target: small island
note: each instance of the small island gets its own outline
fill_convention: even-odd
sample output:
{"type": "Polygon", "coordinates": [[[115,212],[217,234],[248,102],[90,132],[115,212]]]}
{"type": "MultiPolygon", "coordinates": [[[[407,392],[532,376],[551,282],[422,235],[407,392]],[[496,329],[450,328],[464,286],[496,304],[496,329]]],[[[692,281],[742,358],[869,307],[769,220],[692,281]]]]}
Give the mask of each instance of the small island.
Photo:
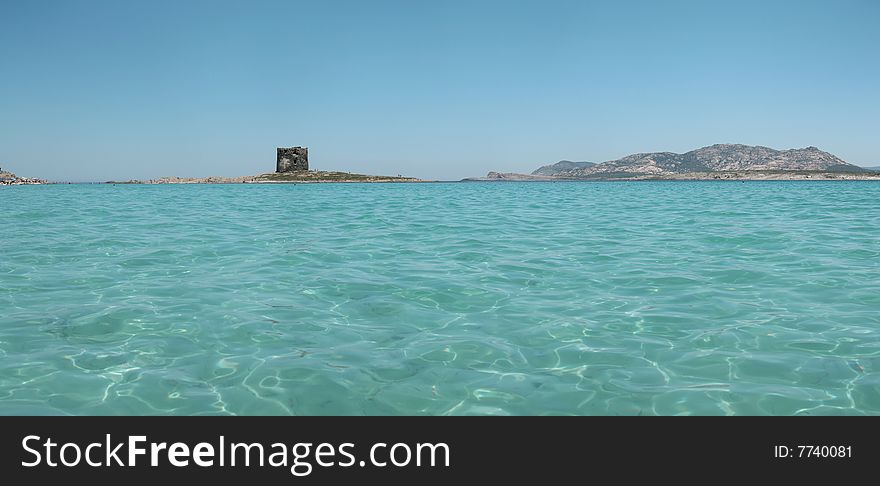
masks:
{"type": "Polygon", "coordinates": [[[392,182],[430,182],[422,179],[398,176],[367,175],[354,173],[334,171],[319,171],[314,170],[294,173],[268,173],[251,176],[227,177],[216,176],[200,178],[164,177],[159,179],[118,181],[107,181],[106,184],[240,184],[244,183],[257,184],[288,183],[369,183],[392,182]]]}
{"type": "Polygon", "coordinates": [[[277,147],[276,172],[250,176],[228,177],[185,178],[177,177],[166,177],[148,180],[108,181],[107,184],[204,184],[281,183],[362,183],[405,182],[429,182],[422,179],[400,176],[367,175],[341,171],[322,171],[309,169],[308,148],[296,146],[297,147],[277,147]]]}

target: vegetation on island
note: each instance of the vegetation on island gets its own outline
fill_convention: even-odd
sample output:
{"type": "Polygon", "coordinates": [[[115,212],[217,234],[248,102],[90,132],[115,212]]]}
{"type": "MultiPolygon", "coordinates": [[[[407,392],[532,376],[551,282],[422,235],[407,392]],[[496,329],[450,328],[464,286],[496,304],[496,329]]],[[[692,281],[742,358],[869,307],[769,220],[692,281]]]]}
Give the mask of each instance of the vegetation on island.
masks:
{"type": "Polygon", "coordinates": [[[255,178],[255,182],[418,182],[422,180],[416,178],[397,176],[368,175],[338,171],[321,171],[312,170],[305,171],[278,173],[269,173],[260,175],[255,178]]]}

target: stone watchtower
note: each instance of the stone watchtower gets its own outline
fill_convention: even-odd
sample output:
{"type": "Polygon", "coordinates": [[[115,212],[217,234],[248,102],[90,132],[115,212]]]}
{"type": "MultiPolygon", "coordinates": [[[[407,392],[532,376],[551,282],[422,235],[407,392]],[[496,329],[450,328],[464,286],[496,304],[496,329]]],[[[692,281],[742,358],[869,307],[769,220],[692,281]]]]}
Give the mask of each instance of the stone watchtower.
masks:
{"type": "Polygon", "coordinates": [[[309,171],[308,158],[308,149],[300,146],[287,148],[277,148],[277,153],[276,172],[280,173],[302,171],[309,171]]]}

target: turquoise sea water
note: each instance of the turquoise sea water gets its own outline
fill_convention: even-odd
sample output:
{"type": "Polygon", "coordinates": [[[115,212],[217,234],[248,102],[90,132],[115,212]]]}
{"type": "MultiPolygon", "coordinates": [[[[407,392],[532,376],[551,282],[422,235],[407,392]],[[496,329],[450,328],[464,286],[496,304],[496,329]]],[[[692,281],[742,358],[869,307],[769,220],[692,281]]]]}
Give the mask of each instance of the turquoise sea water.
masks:
{"type": "Polygon", "coordinates": [[[2,187],[0,200],[0,414],[880,414],[880,183],[855,182],[653,182],[133,186],[91,185],[2,187]]]}

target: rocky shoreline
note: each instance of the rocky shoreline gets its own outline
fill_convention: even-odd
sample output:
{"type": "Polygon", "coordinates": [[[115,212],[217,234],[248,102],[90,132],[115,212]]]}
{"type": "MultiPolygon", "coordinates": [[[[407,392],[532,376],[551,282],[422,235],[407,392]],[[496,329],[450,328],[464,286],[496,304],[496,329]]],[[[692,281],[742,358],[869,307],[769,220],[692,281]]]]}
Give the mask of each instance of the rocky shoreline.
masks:
{"type": "Polygon", "coordinates": [[[762,180],[880,180],[880,173],[821,172],[802,171],[734,171],[730,172],[703,172],[672,174],[668,174],[661,176],[646,175],[628,178],[623,178],[618,180],[740,180],[744,181],[749,180],[757,181],[762,180]]]}
{"type": "Polygon", "coordinates": [[[529,174],[507,173],[490,172],[486,177],[470,178],[462,180],[468,182],[477,182],[481,181],[494,182],[541,181],[638,181],[642,180],[651,181],[669,180],[686,181],[711,180],[808,180],[880,180],[880,172],[873,173],[869,172],[862,173],[844,172],[800,171],[719,171],[713,172],[674,173],[658,174],[612,173],[593,174],[589,176],[576,177],[568,176],[537,176],[529,174]]]}
{"type": "Polygon", "coordinates": [[[10,172],[0,171],[0,185],[32,185],[47,184],[47,181],[41,179],[20,177],[16,176],[15,174],[10,172]]]}

